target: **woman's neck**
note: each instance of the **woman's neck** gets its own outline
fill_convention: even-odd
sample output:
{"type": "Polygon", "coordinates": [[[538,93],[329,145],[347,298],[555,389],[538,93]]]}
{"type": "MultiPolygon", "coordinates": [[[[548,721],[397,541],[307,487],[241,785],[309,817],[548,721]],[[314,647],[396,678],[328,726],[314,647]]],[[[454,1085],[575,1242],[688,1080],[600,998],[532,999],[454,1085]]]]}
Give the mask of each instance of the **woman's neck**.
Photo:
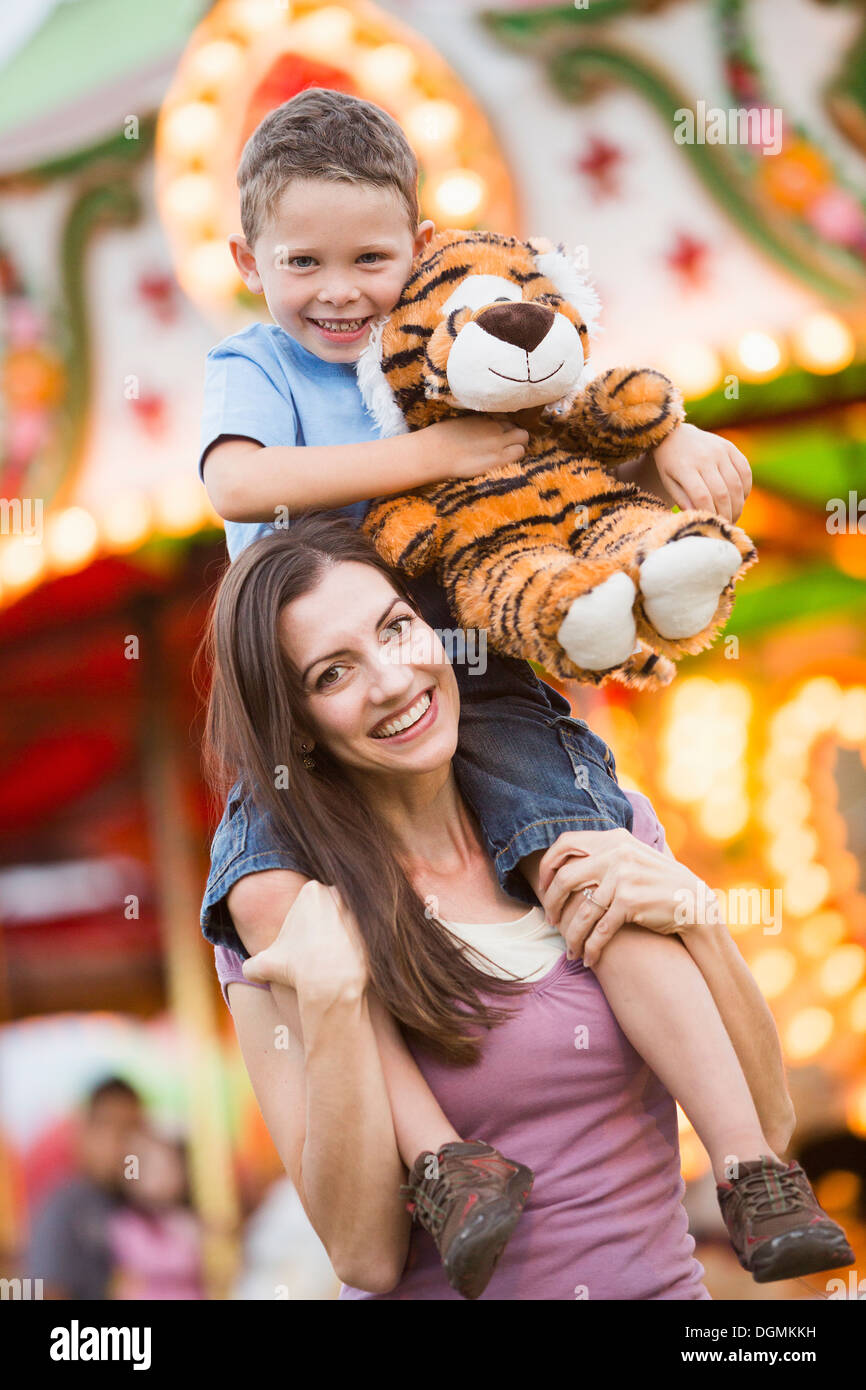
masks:
{"type": "Polygon", "coordinates": [[[365,787],[364,791],[392,832],[399,856],[410,876],[414,877],[416,871],[459,875],[467,869],[483,851],[472,815],[461,795],[450,763],[446,769],[384,783],[377,780],[375,787],[365,787]]]}
{"type": "Polygon", "coordinates": [[[462,798],[450,764],[447,769],[387,783],[363,784],[363,794],[371,800],[393,836],[397,856],[420,898],[433,905],[434,916],[461,922],[498,922],[526,915],[526,906],[504,891],[481,837],[475,817],[462,798]]]}

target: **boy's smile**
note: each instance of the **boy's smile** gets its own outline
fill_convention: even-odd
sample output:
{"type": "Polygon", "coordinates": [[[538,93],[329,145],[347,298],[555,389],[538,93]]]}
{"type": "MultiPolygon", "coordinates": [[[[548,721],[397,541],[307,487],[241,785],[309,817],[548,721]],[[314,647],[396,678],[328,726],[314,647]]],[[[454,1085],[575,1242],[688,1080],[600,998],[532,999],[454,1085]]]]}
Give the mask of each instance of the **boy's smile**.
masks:
{"type": "Polygon", "coordinates": [[[410,227],[405,206],[394,187],[323,179],[295,179],[285,187],[271,216],[266,221],[252,249],[239,234],[230,239],[232,253],[248,288],[254,293],[263,293],[274,321],[304,348],[326,361],[349,362],[356,360],[368,339],[370,325],[380,316],[389,314],[399,298],[416,254],[425,245],[433,231],[433,222],[423,222],[416,231],[410,227]]]}

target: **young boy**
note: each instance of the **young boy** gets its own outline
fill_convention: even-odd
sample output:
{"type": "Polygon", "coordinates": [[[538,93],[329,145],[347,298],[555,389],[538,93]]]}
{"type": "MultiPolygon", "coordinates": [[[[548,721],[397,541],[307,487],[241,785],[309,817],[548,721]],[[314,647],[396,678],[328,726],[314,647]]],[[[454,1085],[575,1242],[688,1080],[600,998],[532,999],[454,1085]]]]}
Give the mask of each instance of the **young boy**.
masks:
{"type": "MultiPolygon", "coordinates": [[[[243,151],[238,174],[243,231],[229,240],[246,287],[265,298],[274,321],[229,337],[208,355],[200,470],[211,500],[223,519],[231,558],[251,540],[305,509],[337,511],[359,524],[371,499],[455,477],[469,477],[522,457],[526,431],[484,416],[448,420],[398,438],[381,440],[360,398],[354,367],[374,321],[394,308],[415,257],[433,233],[432,222],[419,223],[416,162],[399,127],[379,108],[344,94],[317,89],[304,92],[265,118],[243,151]]],[[[617,785],[612,753],[524,663],[490,654],[484,676],[455,665],[461,697],[460,741],[454,768],[507,894],[532,904],[537,899],[540,859],[565,831],[633,830],[633,806],[617,785]]],[[[820,1211],[807,1183],[777,1159],[793,1127],[779,1047],[769,1010],[763,1038],[736,1041],[755,1101],[746,1115],[728,1095],[714,1095],[672,1049],[657,1021],[677,1006],[653,996],[653,981],[629,969],[620,951],[616,976],[599,977],[620,1025],[695,1123],[726,1195],[737,1190],[739,1200],[723,1204],[741,1259],[786,1231],[802,1235],[820,1211]],[[731,1152],[745,1160],[740,1184],[724,1182],[731,1152]]],[[[409,1207],[435,1237],[452,1286],[474,1298],[482,1291],[528,1195],[528,1171],[481,1142],[461,1143],[397,1037],[378,1035],[401,1157],[409,1170],[409,1207]],[[503,1202],[511,1206],[510,1224],[501,1222],[503,1202]]],[[[289,904],[278,910],[281,871],[306,872],[298,856],[274,840],[242,784],[235,786],[215,838],[201,921],[206,938],[248,956],[235,925],[257,953],[272,943],[289,904]]],[[[651,458],[625,466],[631,478],[686,507],[709,507],[735,521],[750,487],[747,460],[726,441],[681,424],[651,458]]],[[[433,628],[454,628],[441,589],[427,575],[413,587],[421,614],[433,628]]],[[[681,992],[682,1037],[700,1033],[700,1010],[690,1006],[688,970],[681,992]]],[[[245,972],[249,980],[278,979],[279,943],[245,972]]],[[[581,910],[581,896],[563,908],[562,924],[581,910]]],[[[684,969],[698,970],[684,950],[684,969]]]]}

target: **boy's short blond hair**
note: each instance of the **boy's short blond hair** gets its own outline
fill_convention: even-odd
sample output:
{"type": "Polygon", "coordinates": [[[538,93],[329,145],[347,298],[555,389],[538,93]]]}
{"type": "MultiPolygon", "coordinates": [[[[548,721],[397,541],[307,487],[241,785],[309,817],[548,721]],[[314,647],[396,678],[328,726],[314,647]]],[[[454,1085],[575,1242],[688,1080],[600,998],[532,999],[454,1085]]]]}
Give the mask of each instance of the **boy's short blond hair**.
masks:
{"type": "Polygon", "coordinates": [[[395,189],[404,204],[413,236],[419,221],[417,160],[399,124],[376,104],[332,89],[312,88],[302,92],[267,114],[244,146],[237,174],[242,231],[248,245],[252,247],[287,185],[294,179],[316,179],[368,184],[395,189]]]}

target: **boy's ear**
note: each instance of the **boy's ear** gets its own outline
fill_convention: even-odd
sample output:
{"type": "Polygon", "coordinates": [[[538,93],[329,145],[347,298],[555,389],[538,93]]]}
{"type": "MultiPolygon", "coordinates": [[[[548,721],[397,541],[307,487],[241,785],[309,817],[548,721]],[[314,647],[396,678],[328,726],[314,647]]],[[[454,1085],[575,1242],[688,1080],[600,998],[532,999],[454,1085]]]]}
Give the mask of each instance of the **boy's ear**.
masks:
{"type": "Polygon", "coordinates": [[[419,224],[416,235],[414,245],[414,256],[418,256],[429,243],[435,231],[435,224],[431,219],[427,219],[419,224]]]}
{"type": "Polygon", "coordinates": [[[242,234],[231,234],[229,238],[229,245],[232,256],[238,270],[247,288],[252,294],[263,294],[263,286],[256,263],[255,257],[242,234]]]}

